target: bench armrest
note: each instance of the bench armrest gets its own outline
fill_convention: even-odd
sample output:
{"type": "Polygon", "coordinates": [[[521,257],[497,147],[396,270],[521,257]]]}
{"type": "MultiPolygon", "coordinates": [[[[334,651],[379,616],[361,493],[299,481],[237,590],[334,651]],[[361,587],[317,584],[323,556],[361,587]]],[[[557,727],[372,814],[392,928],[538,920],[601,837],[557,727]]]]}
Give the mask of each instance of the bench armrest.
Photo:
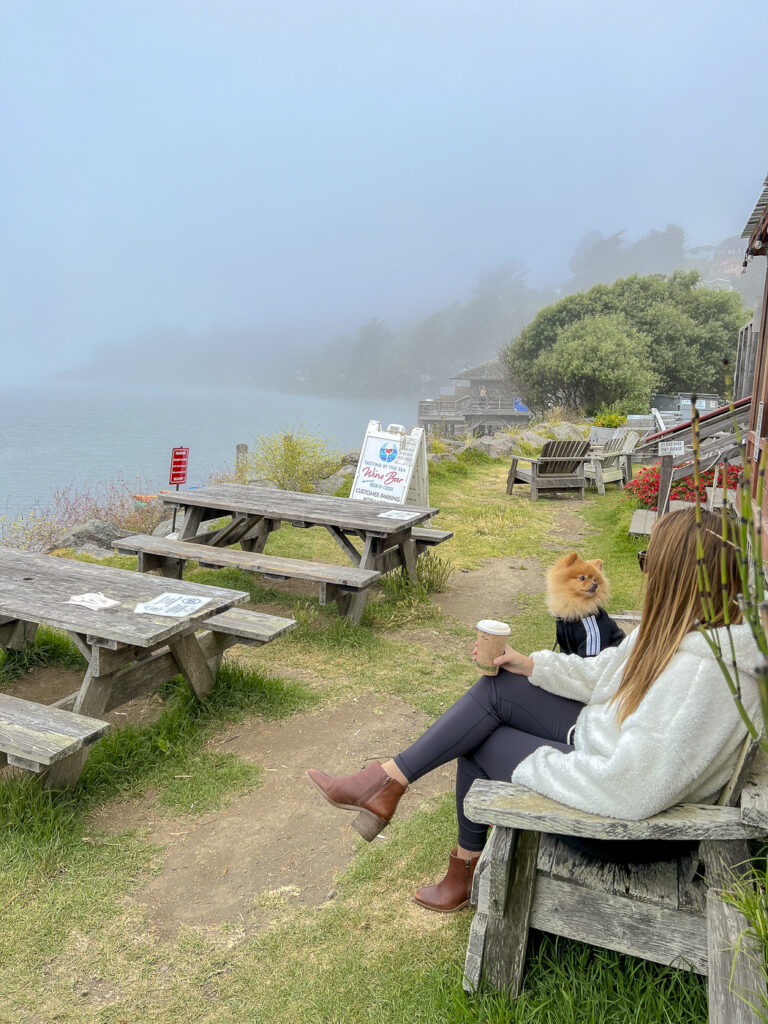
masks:
{"type": "Polygon", "coordinates": [[[473,784],[464,802],[465,813],[472,821],[512,828],[588,838],[619,840],[642,839],[672,839],[683,840],[756,838],[768,835],[768,825],[743,821],[740,807],[724,807],[716,805],[681,804],[652,817],[635,821],[602,817],[568,807],[517,784],[478,779],[473,784]]]}
{"type": "Polygon", "coordinates": [[[597,461],[602,462],[610,460],[618,460],[625,457],[624,453],[617,451],[607,453],[595,452],[590,452],[586,457],[588,461],[593,463],[597,461]]]}

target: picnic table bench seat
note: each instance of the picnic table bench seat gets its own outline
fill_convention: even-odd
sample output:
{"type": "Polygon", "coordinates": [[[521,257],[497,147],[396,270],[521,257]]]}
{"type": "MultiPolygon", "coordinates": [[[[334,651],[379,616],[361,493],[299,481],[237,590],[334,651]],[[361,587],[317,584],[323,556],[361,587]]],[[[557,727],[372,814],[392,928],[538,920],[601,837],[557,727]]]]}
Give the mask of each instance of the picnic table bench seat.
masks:
{"type": "Polygon", "coordinates": [[[506,493],[512,495],[515,483],[527,483],[530,487],[531,500],[537,500],[540,491],[566,491],[575,490],[579,492],[579,497],[583,500],[586,483],[584,465],[589,457],[589,442],[585,440],[559,440],[545,442],[539,458],[531,458],[522,454],[513,454],[510,469],[508,473],[506,493]],[[521,460],[530,463],[528,467],[518,465],[521,460]]]}
{"type": "Polygon", "coordinates": [[[768,837],[768,759],[747,739],[731,779],[715,805],[680,805],[643,820],[610,819],[575,810],[516,784],[479,780],[473,784],[463,806],[471,820],[495,825],[474,873],[472,900],[478,909],[471,927],[465,966],[464,989],[475,992],[483,981],[516,997],[521,988],[529,927],[708,976],[709,1024],[756,1024],[763,1019],[749,1006],[765,1007],[765,983],[759,968],[760,956],[744,935],[748,921],[719,896],[750,865],[747,841],[768,837]],[[689,840],[691,852],[647,864],[615,863],[584,855],[562,840],[566,836],[606,839],[689,840]]]}
{"type": "Polygon", "coordinates": [[[429,528],[414,528],[411,532],[412,537],[416,542],[419,555],[428,548],[434,547],[444,542],[453,538],[454,534],[452,531],[445,531],[429,528]]]}
{"type": "Polygon", "coordinates": [[[40,773],[89,746],[109,731],[110,725],[104,721],[5,694],[0,694],[0,767],[6,764],[40,773]]]}
{"type": "Polygon", "coordinates": [[[162,575],[180,579],[186,561],[197,561],[202,568],[229,567],[258,572],[267,577],[283,580],[289,578],[312,581],[320,583],[320,603],[324,605],[334,599],[343,615],[347,613],[350,597],[367,589],[382,575],[379,571],[362,569],[349,565],[335,565],[210,545],[143,535],[135,535],[113,541],[113,546],[119,551],[138,555],[139,572],[159,571],[162,575]]]}

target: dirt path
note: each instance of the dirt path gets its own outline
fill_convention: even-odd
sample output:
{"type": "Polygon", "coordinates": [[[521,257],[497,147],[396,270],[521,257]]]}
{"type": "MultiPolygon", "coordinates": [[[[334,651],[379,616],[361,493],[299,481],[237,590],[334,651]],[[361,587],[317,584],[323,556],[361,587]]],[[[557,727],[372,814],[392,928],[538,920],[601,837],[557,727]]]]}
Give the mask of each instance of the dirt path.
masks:
{"type": "MultiPolygon", "coordinates": [[[[94,826],[116,831],[138,827],[148,841],[165,848],[161,871],[130,898],[145,909],[148,929],[162,937],[172,936],[182,924],[204,929],[229,921],[240,921],[246,930],[261,925],[271,914],[253,906],[261,894],[277,895],[292,903],[316,905],[331,895],[336,874],[353,858],[357,835],[350,826],[351,814],[329,807],[305,778],[306,768],[314,765],[339,774],[354,771],[371,759],[388,757],[423,732],[427,718],[399,699],[367,701],[362,699],[267,725],[256,719],[235,725],[211,740],[210,749],[224,750],[263,767],[265,776],[262,788],[232,800],[225,809],[198,817],[161,818],[151,797],[108,805],[93,816],[94,826]]],[[[453,769],[448,767],[434,772],[410,789],[398,813],[410,814],[426,797],[453,789],[453,769]]]]}

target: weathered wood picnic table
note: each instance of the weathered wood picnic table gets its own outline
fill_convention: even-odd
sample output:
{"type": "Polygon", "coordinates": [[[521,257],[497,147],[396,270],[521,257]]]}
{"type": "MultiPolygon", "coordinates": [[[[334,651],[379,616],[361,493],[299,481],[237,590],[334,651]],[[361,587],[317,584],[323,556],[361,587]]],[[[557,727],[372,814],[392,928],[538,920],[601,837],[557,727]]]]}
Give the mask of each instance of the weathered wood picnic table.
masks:
{"type": "Polygon", "coordinates": [[[418,554],[452,537],[452,532],[418,528],[440,511],[436,508],[402,506],[248,485],[224,484],[162,495],[165,504],[184,508],[183,524],[176,539],[138,536],[115,540],[114,547],[138,554],[140,572],[157,571],[180,579],[185,561],[193,559],[206,566],[232,566],[283,579],[294,578],[320,582],[320,604],[335,600],[340,611],[353,622],[360,622],[369,586],[382,574],[401,566],[415,579],[418,554]],[[264,549],[268,536],[285,522],[302,529],[317,526],[325,528],[351,562],[351,567],[265,554],[264,549]],[[230,520],[218,530],[205,530],[204,523],[224,519],[230,520]],[[239,543],[242,551],[232,551],[227,546],[239,543]],[[200,546],[208,548],[203,556],[200,546]]]}
{"type": "Polygon", "coordinates": [[[32,641],[39,624],[66,631],[89,663],[80,688],[50,708],[9,697],[0,703],[0,760],[47,774],[47,785],[55,787],[70,784],[80,776],[89,744],[100,734],[97,722],[88,728],[76,719],[88,716],[86,723],[182,673],[198,697],[206,696],[213,684],[215,672],[224,651],[235,642],[262,645],[294,627],[295,621],[235,607],[249,599],[247,592],[176,581],[169,587],[167,580],[125,570],[0,547],[0,647],[16,651],[32,641]],[[138,612],[136,608],[170,591],[184,598],[204,598],[206,603],[188,602],[189,608],[176,617],[138,612]],[[71,602],[71,598],[96,593],[118,603],[99,609],[71,602]],[[68,746],[62,739],[69,721],[79,738],[68,746]],[[50,756],[45,753],[53,734],[58,738],[50,756]]]}

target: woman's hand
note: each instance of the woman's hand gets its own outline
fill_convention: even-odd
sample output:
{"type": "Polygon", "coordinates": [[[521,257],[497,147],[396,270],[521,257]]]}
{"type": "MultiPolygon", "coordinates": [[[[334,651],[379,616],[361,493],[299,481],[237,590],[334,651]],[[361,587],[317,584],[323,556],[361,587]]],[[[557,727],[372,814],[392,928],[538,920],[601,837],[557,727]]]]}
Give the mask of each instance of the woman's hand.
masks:
{"type": "Polygon", "coordinates": [[[531,658],[506,645],[503,654],[494,659],[494,664],[511,672],[528,677],[532,674],[534,664],[531,658]]]}
{"type": "MultiPolygon", "coordinates": [[[[511,672],[528,677],[532,674],[534,664],[531,658],[515,650],[506,644],[503,654],[493,660],[494,665],[504,668],[511,672]]],[[[477,651],[477,644],[475,644],[472,657],[476,661],[477,651]]]]}

